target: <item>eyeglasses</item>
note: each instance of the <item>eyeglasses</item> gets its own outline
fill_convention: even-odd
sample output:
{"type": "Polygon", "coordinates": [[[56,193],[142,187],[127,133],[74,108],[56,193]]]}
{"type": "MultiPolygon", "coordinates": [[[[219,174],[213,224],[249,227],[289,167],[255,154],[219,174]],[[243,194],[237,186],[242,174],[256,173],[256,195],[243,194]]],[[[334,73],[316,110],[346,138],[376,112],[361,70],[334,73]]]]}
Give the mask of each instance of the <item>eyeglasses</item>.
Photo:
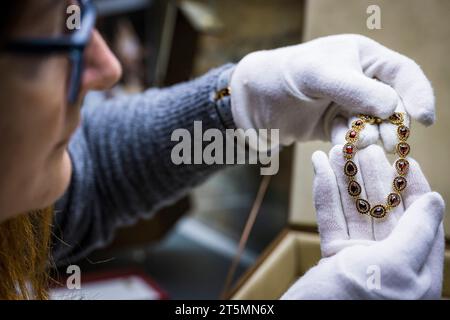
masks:
{"type": "Polygon", "coordinates": [[[69,34],[65,34],[56,38],[24,38],[16,39],[6,43],[2,50],[15,53],[24,54],[45,54],[62,52],[68,54],[71,64],[67,97],[69,104],[75,103],[79,94],[81,83],[81,77],[83,69],[83,54],[86,47],[91,38],[92,32],[95,26],[96,16],[96,10],[91,0],[78,0],[78,4],[81,12],[80,23],[80,28],[69,34]]]}

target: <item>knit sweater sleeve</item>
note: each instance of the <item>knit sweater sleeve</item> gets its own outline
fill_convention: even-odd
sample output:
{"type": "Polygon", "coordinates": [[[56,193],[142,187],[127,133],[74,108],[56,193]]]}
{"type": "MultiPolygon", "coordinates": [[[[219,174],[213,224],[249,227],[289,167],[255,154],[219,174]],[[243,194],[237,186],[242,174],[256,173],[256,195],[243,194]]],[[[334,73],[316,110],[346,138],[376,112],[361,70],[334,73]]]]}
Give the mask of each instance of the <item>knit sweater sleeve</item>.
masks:
{"type": "Polygon", "coordinates": [[[69,152],[73,167],[70,185],[64,195],[55,205],[53,252],[53,260],[58,264],[67,264],[84,256],[94,249],[103,246],[112,240],[116,227],[133,224],[140,218],[147,217],[162,207],[172,203],[184,195],[190,189],[224,166],[200,164],[183,164],[175,165],[171,159],[172,148],[179,142],[170,140],[174,129],[184,128],[193,133],[195,121],[201,121],[203,130],[214,128],[224,131],[234,126],[229,103],[215,103],[214,94],[228,79],[234,65],[228,64],[210,71],[197,79],[166,88],[149,90],[144,93],[108,100],[98,105],[82,107],[82,122],[69,143],[69,152]]]}

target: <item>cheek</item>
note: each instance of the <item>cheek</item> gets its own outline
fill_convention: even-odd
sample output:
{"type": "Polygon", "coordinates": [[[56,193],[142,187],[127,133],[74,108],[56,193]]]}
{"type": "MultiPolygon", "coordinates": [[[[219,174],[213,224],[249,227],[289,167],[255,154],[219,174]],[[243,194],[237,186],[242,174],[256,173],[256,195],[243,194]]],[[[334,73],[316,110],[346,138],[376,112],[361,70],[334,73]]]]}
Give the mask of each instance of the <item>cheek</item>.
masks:
{"type": "Polygon", "coordinates": [[[4,72],[8,68],[2,60],[0,64],[0,71],[9,75],[8,81],[0,80],[0,144],[2,148],[0,156],[0,208],[15,213],[25,210],[40,208],[54,198],[60,195],[67,184],[70,173],[70,162],[68,156],[63,148],[57,149],[56,144],[65,136],[68,119],[67,109],[65,101],[67,65],[66,59],[62,57],[53,57],[43,62],[30,66],[32,59],[26,59],[22,65],[17,60],[14,65],[19,66],[14,70],[10,69],[4,72]]]}
{"type": "MultiPolygon", "coordinates": [[[[32,155],[43,158],[54,146],[64,133],[67,121],[67,110],[65,102],[66,76],[65,78],[66,60],[62,57],[54,57],[24,70],[28,64],[22,65],[12,77],[4,94],[0,94],[0,101],[7,101],[2,108],[2,115],[7,115],[9,121],[3,121],[0,128],[9,140],[5,143],[11,148],[15,149],[15,153],[23,155],[32,155]]],[[[32,60],[26,62],[30,64],[32,60]]]]}

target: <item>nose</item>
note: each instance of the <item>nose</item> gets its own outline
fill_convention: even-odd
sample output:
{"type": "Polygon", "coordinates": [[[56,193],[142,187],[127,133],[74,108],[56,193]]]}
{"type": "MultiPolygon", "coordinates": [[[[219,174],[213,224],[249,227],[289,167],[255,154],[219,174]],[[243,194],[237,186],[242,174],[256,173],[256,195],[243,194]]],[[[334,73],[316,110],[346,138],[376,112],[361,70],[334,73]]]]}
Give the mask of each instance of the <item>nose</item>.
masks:
{"type": "Polygon", "coordinates": [[[113,86],[120,78],[122,74],[122,70],[121,65],[104,40],[98,31],[94,30],[90,42],[86,48],[84,54],[84,69],[81,82],[81,92],[84,93],[90,90],[104,90],[113,86]]]}

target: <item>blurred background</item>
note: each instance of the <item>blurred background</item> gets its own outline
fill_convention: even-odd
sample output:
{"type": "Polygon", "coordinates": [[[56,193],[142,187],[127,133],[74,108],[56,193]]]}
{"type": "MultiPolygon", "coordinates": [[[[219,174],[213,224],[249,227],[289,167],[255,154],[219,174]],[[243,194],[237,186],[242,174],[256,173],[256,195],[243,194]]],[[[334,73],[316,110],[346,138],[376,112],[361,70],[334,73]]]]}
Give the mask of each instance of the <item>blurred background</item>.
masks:
{"type": "MultiPolygon", "coordinates": [[[[450,150],[448,124],[450,120],[450,66],[443,58],[450,56],[450,28],[448,22],[450,11],[450,0],[399,0],[395,1],[335,0],[184,0],[180,1],[160,0],[95,0],[99,13],[98,27],[123,65],[124,75],[120,83],[109,92],[94,92],[87,99],[96,99],[140,91],[152,86],[166,86],[198,76],[212,68],[228,62],[237,62],[246,54],[256,50],[269,49],[303,42],[320,36],[342,33],[358,33],[366,35],[393,49],[409,56],[419,63],[435,87],[438,123],[430,129],[414,124],[411,138],[412,156],[419,161],[433,188],[441,193],[449,204],[450,198],[449,166],[450,150]],[[366,25],[368,5],[377,4],[381,10],[381,30],[369,30],[366,25]]],[[[220,297],[231,262],[236,252],[238,242],[261,180],[258,166],[240,166],[220,172],[179,202],[156,213],[153,217],[134,226],[121,229],[110,246],[96,252],[79,263],[83,273],[94,277],[137,270],[152,280],[167,298],[178,299],[215,299],[220,297]]],[[[288,227],[316,229],[312,198],[312,169],[309,158],[316,149],[329,150],[330,144],[313,142],[285,149],[281,152],[279,173],[273,178],[233,281],[235,281],[256,262],[258,258],[283,229],[288,227]]],[[[55,272],[56,276],[65,277],[65,268],[55,272]]],[[[450,220],[447,216],[446,223],[447,237],[450,233],[450,220]]]]}

